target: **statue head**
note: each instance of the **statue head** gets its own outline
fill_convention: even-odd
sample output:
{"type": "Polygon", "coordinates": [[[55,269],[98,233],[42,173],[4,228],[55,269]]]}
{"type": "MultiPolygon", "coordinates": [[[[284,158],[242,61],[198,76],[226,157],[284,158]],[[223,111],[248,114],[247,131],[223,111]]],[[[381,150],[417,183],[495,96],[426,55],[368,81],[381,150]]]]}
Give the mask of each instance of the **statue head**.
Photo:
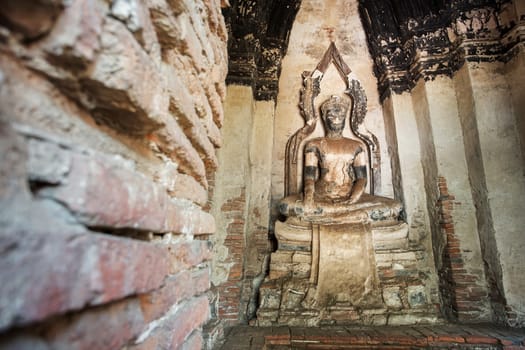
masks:
{"type": "Polygon", "coordinates": [[[348,104],[342,99],[338,96],[334,95],[330,98],[321,105],[321,114],[324,124],[327,136],[339,136],[342,134],[345,124],[346,115],[348,110],[348,104]]]}

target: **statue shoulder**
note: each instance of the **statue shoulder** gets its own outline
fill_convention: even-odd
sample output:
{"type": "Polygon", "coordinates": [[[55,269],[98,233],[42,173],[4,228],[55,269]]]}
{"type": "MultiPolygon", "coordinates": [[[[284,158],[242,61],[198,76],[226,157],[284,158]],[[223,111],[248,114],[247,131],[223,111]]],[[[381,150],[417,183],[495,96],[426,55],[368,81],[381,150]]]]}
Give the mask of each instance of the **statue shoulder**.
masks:
{"type": "Polygon", "coordinates": [[[352,144],[360,146],[363,144],[361,142],[357,140],[352,138],[344,137],[344,139],[348,144],[352,144]]]}
{"type": "Polygon", "coordinates": [[[305,154],[306,153],[311,152],[319,152],[319,151],[321,144],[322,138],[314,138],[306,142],[304,149],[305,154]]]}
{"type": "Polygon", "coordinates": [[[307,141],[305,145],[307,146],[305,147],[319,147],[323,138],[319,137],[318,138],[314,138],[307,141]]]}
{"type": "Polygon", "coordinates": [[[357,154],[363,151],[364,151],[364,145],[360,142],[354,139],[349,138],[345,138],[346,144],[347,146],[345,147],[351,148],[357,154]]]}

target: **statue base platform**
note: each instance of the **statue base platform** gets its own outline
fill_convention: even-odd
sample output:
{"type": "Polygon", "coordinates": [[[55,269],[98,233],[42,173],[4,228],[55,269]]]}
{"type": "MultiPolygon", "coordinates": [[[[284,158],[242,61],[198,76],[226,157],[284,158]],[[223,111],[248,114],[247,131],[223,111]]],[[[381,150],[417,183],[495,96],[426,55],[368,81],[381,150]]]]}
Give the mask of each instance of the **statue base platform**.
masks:
{"type": "Polygon", "coordinates": [[[257,323],[261,326],[283,325],[298,326],[340,325],[396,325],[422,323],[434,323],[439,321],[437,310],[438,295],[426,287],[426,280],[431,274],[431,266],[423,248],[408,238],[408,224],[391,218],[384,220],[364,220],[357,222],[331,224],[306,221],[296,217],[289,217],[286,222],[276,222],[275,234],[278,239],[278,250],[271,255],[270,270],[260,289],[260,305],[257,315],[257,323]]]}

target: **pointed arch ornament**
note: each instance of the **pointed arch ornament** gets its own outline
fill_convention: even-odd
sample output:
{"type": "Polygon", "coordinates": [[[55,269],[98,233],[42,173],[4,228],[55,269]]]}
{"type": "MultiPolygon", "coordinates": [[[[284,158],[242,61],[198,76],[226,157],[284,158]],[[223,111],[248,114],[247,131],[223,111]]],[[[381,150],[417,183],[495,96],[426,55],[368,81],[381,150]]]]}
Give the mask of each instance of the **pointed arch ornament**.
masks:
{"type": "Polygon", "coordinates": [[[380,191],[380,150],[377,137],[365,128],[364,121],[367,111],[367,100],[365,92],[356,76],[344,61],[333,40],[313,72],[306,71],[302,73],[303,83],[300,93],[300,101],[299,106],[301,114],[305,121],[305,125],[290,137],[287,143],[285,153],[285,196],[300,192],[298,181],[299,164],[298,160],[302,155],[300,147],[303,141],[313,133],[319,120],[319,114],[314,104],[315,98],[319,95],[321,81],[330,64],[334,64],[346,86],[344,93],[352,100],[349,125],[354,135],[366,145],[368,160],[368,169],[370,185],[370,194],[374,195],[380,191]]]}

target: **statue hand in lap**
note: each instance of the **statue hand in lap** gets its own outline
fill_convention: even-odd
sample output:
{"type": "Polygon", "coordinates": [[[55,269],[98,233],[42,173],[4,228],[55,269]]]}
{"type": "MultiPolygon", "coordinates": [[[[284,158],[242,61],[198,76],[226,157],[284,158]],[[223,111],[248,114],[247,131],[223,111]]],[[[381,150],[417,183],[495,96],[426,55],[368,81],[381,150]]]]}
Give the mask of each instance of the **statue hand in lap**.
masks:
{"type": "Polygon", "coordinates": [[[364,192],[367,183],[366,168],[366,155],[359,142],[342,136],[348,105],[341,101],[338,96],[334,96],[321,106],[322,117],[327,136],[313,139],[305,145],[304,180],[304,194],[303,201],[306,215],[311,210],[315,211],[316,203],[337,204],[349,204],[356,203],[364,192]]]}

